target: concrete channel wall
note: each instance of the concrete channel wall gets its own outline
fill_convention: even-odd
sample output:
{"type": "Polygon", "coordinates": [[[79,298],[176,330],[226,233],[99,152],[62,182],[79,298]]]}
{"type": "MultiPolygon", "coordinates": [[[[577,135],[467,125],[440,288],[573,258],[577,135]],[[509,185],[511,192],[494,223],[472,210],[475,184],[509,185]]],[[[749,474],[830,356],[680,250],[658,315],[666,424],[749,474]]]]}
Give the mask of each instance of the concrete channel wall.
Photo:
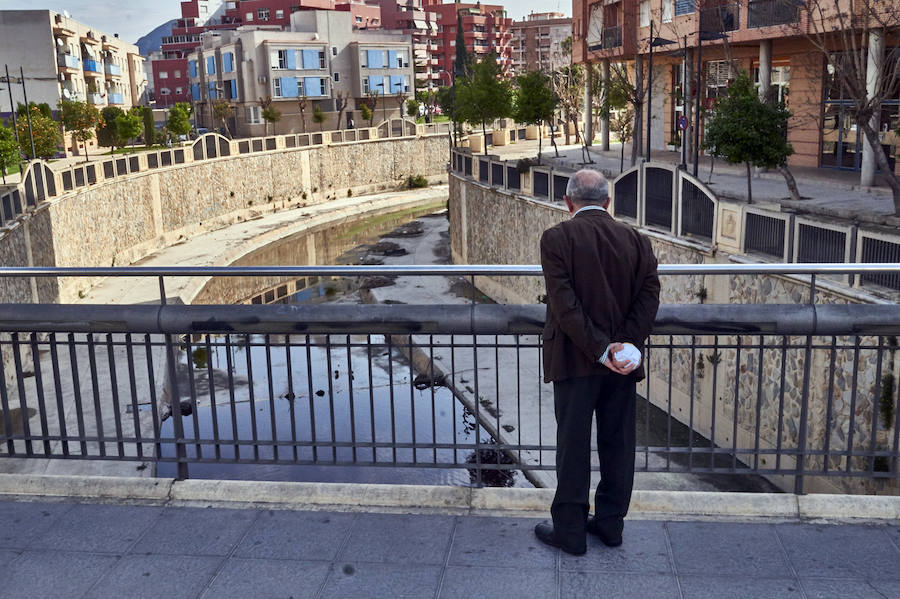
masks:
{"type": "MultiPolygon", "coordinates": [[[[493,187],[450,173],[450,231],[452,260],[458,264],[539,264],[539,238],[544,230],[570,217],[564,207],[493,187]]],[[[638,389],[659,408],[668,410],[668,389],[671,377],[673,416],[724,447],[732,447],[737,350],[698,349],[693,357],[690,349],[672,349],[672,373],[669,377],[669,352],[660,351],[650,357],[650,376],[638,389]],[[697,357],[706,365],[698,374],[697,357]],[[713,414],[719,424],[712,434],[713,414]],[[712,376],[715,361],[718,377],[712,376]]],[[[837,350],[831,355],[827,350],[813,351],[807,439],[810,449],[826,445],[825,432],[829,397],[832,405],[831,448],[845,447],[850,430],[854,447],[868,448],[872,442],[873,413],[877,413],[878,351],[861,350],[855,374],[853,350],[837,350]],[[835,376],[830,376],[829,363],[835,362],[835,376]]],[[[737,447],[752,448],[758,421],[761,448],[775,448],[780,433],[784,447],[796,447],[799,437],[803,379],[803,344],[786,350],[784,408],[779,410],[782,371],[780,337],[767,338],[765,352],[742,351],[739,369],[737,447]],[[757,396],[762,407],[757,418],[757,396]]],[[[707,303],[714,304],[745,303],[792,304],[809,302],[808,277],[775,276],[694,276],[662,277],[662,302],[673,304],[707,303]]],[[[709,264],[733,262],[735,257],[713,247],[646,230],[661,264],[709,264]]],[[[502,303],[537,303],[545,292],[543,279],[535,277],[486,277],[476,280],[478,288],[502,303]]],[[[900,484],[859,478],[807,478],[808,491],[900,493],[900,484]]],[[[817,303],[875,303],[881,301],[856,289],[821,280],[816,297],[817,303]]],[[[893,426],[878,422],[874,446],[890,449],[894,435],[893,426]]],[[[882,354],[881,372],[898,372],[897,352],[887,351],[882,354]]],[[[714,344],[713,336],[696,336],[696,344],[714,344]]],[[[846,465],[846,458],[832,458],[830,462],[836,470],[846,465]]],[[[792,489],[793,480],[772,480],[787,490],[792,489]]],[[[853,336],[835,339],[838,345],[853,345],[853,336]]],[[[736,344],[736,338],[719,336],[720,345],[736,344]]],[[[875,338],[861,338],[862,346],[877,343],[875,338]]],[[[821,467],[821,456],[807,459],[821,467]]],[[[792,457],[782,456],[782,463],[794,464],[792,457]]],[[[691,344],[690,336],[673,342],[691,344]]],[[[814,342],[828,344],[833,340],[816,338],[814,342]]],[[[745,336],[744,343],[754,343],[753,338],[745,336]]],[[[794,345],[803,340],[789,339],[794,345]]]]}

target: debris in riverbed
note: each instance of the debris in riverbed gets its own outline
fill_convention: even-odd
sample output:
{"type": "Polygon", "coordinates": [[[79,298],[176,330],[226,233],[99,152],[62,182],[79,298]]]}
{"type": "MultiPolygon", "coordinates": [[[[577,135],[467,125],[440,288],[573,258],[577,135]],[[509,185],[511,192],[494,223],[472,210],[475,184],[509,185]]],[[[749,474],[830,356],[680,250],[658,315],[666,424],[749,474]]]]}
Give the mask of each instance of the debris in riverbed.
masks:
{"type": "Polygon", "coordinates": [[[190,416],[193,412],[193,404],[189,401],[180,401],[180,412],[182,416],[190,416]]]}
{"type": "Polygon", "coordinates": [[[316,396],[321,397],[323,397],[325,394],[324,390],[320,390],[322,389],[315,391],[316,396]]]}
{"type": "Polygon", "coordinates": [[[372,277],[366,277],[361,280],[359,287],[362,290],[367,290],[376,288],[392,286],[394,284],[396,277],[378,276],[374,276],[372,277]]]}
{"type": "Polygon", "coordinates": [[[373,254],[379,254],[385,256],[402,256],[408,254],[408,251],[395,242],[385,241],[379,241],[379,242],[371,246],[370,251],[373,254]]]}
{"type": "Polygon", "coordinates": [[[415,221],[402,225],[393,231],[385,235],[386,238],[395,237],[412,237],[421,236],[424,232],[424,228],[421,222],[416,221],[415,221]]]}
{"type": "Polygon", "coordinates": [[[444,375],[437,375],[433,377],[425,374],[419,374],[414,378],[413,384],[416,389],[421,391],[431,387],[446,386],[444,375]]]}

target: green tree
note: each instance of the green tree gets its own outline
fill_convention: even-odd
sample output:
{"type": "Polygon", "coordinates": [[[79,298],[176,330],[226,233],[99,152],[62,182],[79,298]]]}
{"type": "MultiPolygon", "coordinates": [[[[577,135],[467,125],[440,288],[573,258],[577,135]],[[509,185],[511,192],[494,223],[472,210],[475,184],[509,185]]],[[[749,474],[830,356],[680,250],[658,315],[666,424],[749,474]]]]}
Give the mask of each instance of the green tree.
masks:
{"type": "Polygon", "coordinates": [[[360,104],[361,117],[369,122],[369,125],[371,128],[374,117],[373,109],[371,109],[366,102],[360,104]]]}
{"type": "Polygon", "coordinates": [[[102,109],[101,114],[101,121],[97,126],[96,133],[99,145],[112,148],[114,151],[118,146],[119,142],[119,138],[115,123],[118,116],[125,114],[119,107],[109,106],[102,109]]]}
{"type": "Polygon", "coordinates": [[[446,86],[438,89],[436,95],[436,102],[441,108],[442,114],[450,118],[453,124],[453,130],[454,138],[453,142],[456,146],[456,135],[458,131],[457,115],[456,113],[457,101],[456,86],[446,86]]]}
{"type": "Polygon", "coordinates": [[[139,107],[117,117],[116,122],[116,126],[120,141],[120,145],[124,146],[130,141],[133,149],[134,140],[142,133],[142,119],[139,107]]]}
{"type": "Polygon", "coordinates": [[[74,140],[85,144],[85,162],[88,162],[88,147],[87,142],[94,138],[96,126],[103,120],[100,111],[94,106],[86,102],[62,100],[59,104],[61,112],[61,120],[65,129],[69,131],[74,140]]]}
{"type": "Polygon", "coordinates": [[[179,102],[174,105],[169,111],[168,115],[167,126],[172,135],[177,136],[185,136],[189,134],[191,130],[190,117],[192,110],[191,104],[179,102]]]}
{"type": "Polygon", "coordinates": [[[716,102],[706,124],[704,147],[732,164],[745,163],[747,174],[748,201],[752,201],[751,170],[753,166],[775,168],[793,153],[793,149],[786,139],[786,130],[790,112],[782,106],[769,105],[759,100],[758,93],[746,72],[742,71],[728,89],[727,95],[716,102]]]}
{"type": "MultiPolygon", "coordinates": [[[[557,104],[557,99],[551,88],[549,78],[543,73],[539,71],[531,71],[517,78],[518,85],[514,97],[513,117],[517,122],[540,126],[546,121],[552,120],[557,104]]],[[[538,134],[539,146],[537,160],[540,165],[542,149],[542,135],[538,134]]]]}
{"type": "Polygon", "coordinates": [[[265,123],[265,135],[268,135],[268,127],[269,123],[275,123],[281,120],[281,114],[279,110],[272,105],[272,98],[269,96],[258,99],[258,103],[262,109],[261,115],[265,123]]]}
{"type": "Polygon", "coordinates": [[[19,160],[19,147],[15,139],[15,135],[12,129],[6,127],[0,124],[0,172],[2,174],[4,185],[6,182],[6,176],[9,169],[17,164],[19,160]]]}
{"type": "Polygon", "coordinates": [[[228,124],[228,120],[234,115],[234,108],[228,100],[219,98],[212,101],[212,108],[214,117],[217,121],[221,122],[227,136],[227,137],[232,138],[228,124]]]}
{"type": "Polygon", "coordinates": [[[326,120],[327,120],[327,116],[323,110],[322,110],[320,105],[316,105],[313,110],[312,117],[313,122],[319,125],[321,131],[323,130],[323,126],[326,120]]]}
{"type": "Polygon", "coordinates": [[[417,118],[419,115],[420,107],[420,103],[415,99],[410,98],[406,102],[406,109],[407,115],[413,118],[417,118]]]}
{"type": "MultiPolygon", "coordinates": [[[[473,125],[481,124],[483,134],[486,138],[486,124],[508,116],[512,113],[512,90],[510,82],[502,76],[502,72],[495,56],[490,55],[474,66],[470,77],[466,77],[457,80],[457,112],[460,119],[473,125]]],[[[487,153],[487,142],[483,150],[487,153]]]]}
{"type": "Polygon", "coordinates": [[[624,153],[625,143],[632,139],[634,124],[634,111],[631,106],[631,99],[633,95],[633,89],[629,81],[616,77],[608,81],[606,93],[601,95],[600,116],[609,120],[611,130],[616,133],[620,142],[620,174],[624,168],[624,153]]]}
{"type": "MultiPolygon", "coordinates": [[[[52,120],[53,118],[52,109],[48,103],[43,103],[37,104],[32,101],[28,103],[29,107],[38,109],[41,114],[47,118],[52,120]]],[[[26,117],[26,110],[25,105],[20,102],[17,105],[17,117],[26,117]]]]}
{"type": "Polygon", "coordinates": [[[39,106],[33,105],[31,109],[31,126],[33,134],[36,155],[32,155],[31,148],[28,123],[26,118],[19,119],[17,123],[17,129],[19,136],[21,150],[28,160],[37,158],[50,159],[56,155],[62,142],[62,137],[58,123],[45,115],[39,106]]]}
{"type": "Polygon", "coordinates": [[[145,145],[148,148],[152,147],[156,141],[156,134],[155,121],[152,109],[145,105],[141,110],[143,133],[145,145]]]}

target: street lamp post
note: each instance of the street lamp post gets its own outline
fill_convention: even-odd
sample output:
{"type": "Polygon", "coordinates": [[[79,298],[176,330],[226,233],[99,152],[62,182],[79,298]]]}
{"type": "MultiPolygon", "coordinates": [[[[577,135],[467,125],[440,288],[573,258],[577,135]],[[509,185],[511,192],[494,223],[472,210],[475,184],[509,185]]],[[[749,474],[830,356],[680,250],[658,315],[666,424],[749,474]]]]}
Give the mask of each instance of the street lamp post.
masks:
{"type": "Polygon", "coordinates": [[[19,137],[17,127],[17,117],[12,92],[12,81],[9,75],[8,65],[5,65],[5,71],[6,75],[4,80],[7,85],[8,92],[14,132],[17,144],[19,144],[19,137]]]}
{"type": "Polygon", "coordinates": [[[25,104],[26,110],[26,116],[28,125],[32,159],[37,159],[36,153],[31,120],[29,104],[28,105],[27,93],[23,69],[20,65],[20,76],[25,104]]]}
{"type": "MultiPolygon", "coordinates": [[[[383,81],[375,86],[377,87],[381,87],[382,91],[382,95],[383,117],[385,122],[387,121],[386,102],[387,89],[383,81]]],[[[390,130],[390,125],[387,129],[390,130]]]]}
{"type": "Polygon", "coordinates": [[[653,74],[653,48],[676,43],[667,39],[658,37],[654,38],[653,22],[651,19],[650,26],[649,51],[648,70],[648,83],[647,122],[646,161],[650,162],[651,156],[651,136],[652,114],[652,96],[653,74]]]}

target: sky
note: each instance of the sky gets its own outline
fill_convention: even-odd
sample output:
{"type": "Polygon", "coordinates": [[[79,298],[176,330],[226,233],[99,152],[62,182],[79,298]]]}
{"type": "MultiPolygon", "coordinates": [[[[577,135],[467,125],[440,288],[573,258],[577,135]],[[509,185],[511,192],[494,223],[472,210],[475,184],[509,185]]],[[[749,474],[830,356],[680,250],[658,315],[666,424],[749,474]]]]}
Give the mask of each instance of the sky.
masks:
{"type": "MultiPolygon", "coordinates": [[[[29,9],[47,9],[59,12],[68,10],[75,20],[94,27],[105,33],[119,33],[121,38],[132,43],[162,23],[180,16],[180,0],[38,0],[0,0],[0,10],[29,9]]],[[[495,0],[491,3],[504,5],[511,17],[518,20],[531,12],[559,11],[571,15],[571,0],[495,0]]]]}

